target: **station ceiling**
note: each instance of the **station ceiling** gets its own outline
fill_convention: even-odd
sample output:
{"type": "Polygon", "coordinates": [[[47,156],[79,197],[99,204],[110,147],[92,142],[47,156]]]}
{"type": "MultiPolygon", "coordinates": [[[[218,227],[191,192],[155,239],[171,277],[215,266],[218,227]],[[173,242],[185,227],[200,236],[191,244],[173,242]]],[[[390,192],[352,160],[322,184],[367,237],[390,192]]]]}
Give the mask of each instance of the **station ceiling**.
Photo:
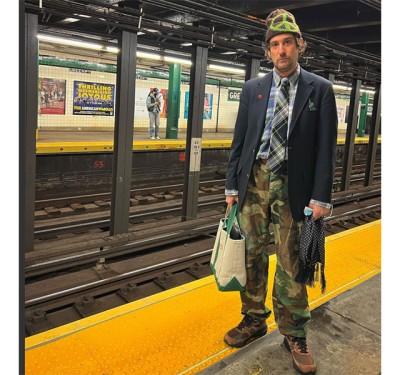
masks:
{"type": "Polygon", "coordinates": [[[308,47],[301,61],[302,66],[321,75],[334,74],[337,80],[348,81],[359,78],[364,84],[371,85],[381,81],[381,0],[316,0],[312,1],[219,0],[25,0],[25,11],[39,14],[39,32],[54,35],[97,41],[110,45],[116,45],[119,30],[138,32],[139,49],[174,54],[178,57],[190,56],[194,44],[207,47],[210,61],[221,62],[235,66],[243,66],[249,58],[261,59],[261,69],[271,69],[271,64],[264,56],[263,45],[266,27],[265,20],[269,13],[277,8],[283,8],[293,13],[296,18],[308,47]]]}

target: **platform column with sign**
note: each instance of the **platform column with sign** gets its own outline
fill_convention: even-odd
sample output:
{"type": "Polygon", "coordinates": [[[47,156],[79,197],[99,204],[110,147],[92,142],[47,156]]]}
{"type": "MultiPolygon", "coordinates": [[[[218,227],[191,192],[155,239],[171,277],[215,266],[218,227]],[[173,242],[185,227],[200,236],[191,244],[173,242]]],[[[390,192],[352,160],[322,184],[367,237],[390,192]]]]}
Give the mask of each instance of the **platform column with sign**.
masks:
{"type": "Polygon", "coordinates": [[[358,128],[358,134],[357,132],[358,137],[364,137],[365,135],[365,131],[367,116],[369,100],[368,94],[365,91],[361,97],[361,101],[360,112],[358,128]]]}
{"type": "Polygon", "coordinates": [[[167,114],[166,137],[168,139],[178,139],[178,127],[180,104],[180,94],[181,72],[181,68],[182,68],[180,64],[171,64],[169,68],[169,84],[168,93],[167,114]]]}

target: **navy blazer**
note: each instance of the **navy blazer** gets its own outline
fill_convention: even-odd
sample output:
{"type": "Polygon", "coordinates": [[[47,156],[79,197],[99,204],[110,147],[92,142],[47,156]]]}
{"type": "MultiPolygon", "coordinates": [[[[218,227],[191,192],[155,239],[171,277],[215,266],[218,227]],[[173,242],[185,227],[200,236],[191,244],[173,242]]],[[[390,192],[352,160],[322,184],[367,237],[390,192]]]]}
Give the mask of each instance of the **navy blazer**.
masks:
{"type": "MultiPolygon", "coordinates": [[[[294,220],[299,221],[304,219],[303,209],[309,204],[310,199],[330,203],[336,159],[337,135],[337,124],[338,126],[336,103],[332,83],[324,78],[301,69],[293,110],[289,126],[288,149],[288,176],[289,204],[294,220]]],[[[239,208],[241,210],[253,164],[260,146],[262,134],[264,130],[266,113],[272,81],[273,74],[271,72],[261,78],[255,78],[245,82],[240,97],[240,102],[227,169],[226,184],[226,189],[239,191],[239,208]]]]}

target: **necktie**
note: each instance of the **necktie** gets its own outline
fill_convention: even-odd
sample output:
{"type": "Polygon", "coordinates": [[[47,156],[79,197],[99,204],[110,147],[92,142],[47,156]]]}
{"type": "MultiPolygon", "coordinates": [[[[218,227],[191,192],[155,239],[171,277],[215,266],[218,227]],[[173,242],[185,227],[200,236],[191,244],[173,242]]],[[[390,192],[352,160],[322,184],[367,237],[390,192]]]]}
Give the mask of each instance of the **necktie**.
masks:
{"type": "Polygon", "coordinates": [[[272,131],[270,143],[270,149],[268,159],[268,166],[272,172],[277,173],[281,170],[284,165],[285,152],[287,141],[288,122],[289,104],[289,80],[286,78],[282,78],[280,90],[279,89],[274,115],[272,119],[272,131]]]}

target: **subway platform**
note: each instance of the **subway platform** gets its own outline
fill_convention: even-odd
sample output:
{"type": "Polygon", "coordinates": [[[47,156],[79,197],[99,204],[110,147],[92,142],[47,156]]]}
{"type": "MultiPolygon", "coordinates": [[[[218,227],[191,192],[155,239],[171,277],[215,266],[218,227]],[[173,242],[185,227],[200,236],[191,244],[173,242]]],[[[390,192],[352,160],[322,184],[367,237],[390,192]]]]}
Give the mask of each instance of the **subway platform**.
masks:
{"type": "MultiPolygon", "coordinates": [[[[377,375],[381,373],[381,273],[327,302],[312,311],[312,320],[310,325],[308,342],[313,353],[318,367],[317,374],[324,375],[377,375]]],[[[283,345],[283,336],[276,330],[251,343],[217,363],[198,373],[198,375],[282,375],[297,374],[292,365],[291,355],[283,345]]]]}
{"type": "MultiPolygon", "coordinates": [[[[296,375],[296,371],[292,366],[291,356],[282,345],[282,337],[277,330],[273,314],[267,320],[269,333],[241,349],[231,348],[223,342],[224,333],[241,321],[239,294],[233,292],[219,293],[212,275],[184,285],[176,287],[26,338],[25,343],[25,375],[197,375],[296,375]]],[[[312,318],[309,339],[310,346],[315,354],[319,375],[379,375],[381,365],[381,219],[370,223],[328,236],[326,240],[326,265],[327,291],[322,295],[318,286],[308,289],[312,318]]],[[[271,306],[272,277],[270,277],[266,305],[271,306]]],[[[270,255],[270,275],[275,272],[276,256],[270,255]]]]}

